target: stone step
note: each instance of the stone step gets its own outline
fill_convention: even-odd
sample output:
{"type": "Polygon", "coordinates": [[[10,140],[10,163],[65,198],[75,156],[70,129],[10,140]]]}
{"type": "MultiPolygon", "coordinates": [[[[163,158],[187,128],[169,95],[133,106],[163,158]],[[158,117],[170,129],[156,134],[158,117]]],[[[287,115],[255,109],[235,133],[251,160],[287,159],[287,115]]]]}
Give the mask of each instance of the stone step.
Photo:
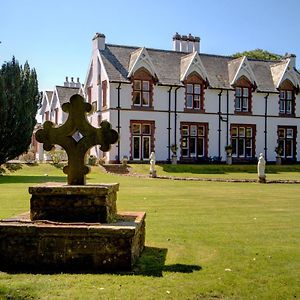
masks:
{"type": "Polygon", "coordinates": [[[109,173],[120,174],[126,174],[130,173],[130,168],[127,164],[127,166],[125,166],[121,164],[105,164],[101,166],[105,171],[109,173]]]}

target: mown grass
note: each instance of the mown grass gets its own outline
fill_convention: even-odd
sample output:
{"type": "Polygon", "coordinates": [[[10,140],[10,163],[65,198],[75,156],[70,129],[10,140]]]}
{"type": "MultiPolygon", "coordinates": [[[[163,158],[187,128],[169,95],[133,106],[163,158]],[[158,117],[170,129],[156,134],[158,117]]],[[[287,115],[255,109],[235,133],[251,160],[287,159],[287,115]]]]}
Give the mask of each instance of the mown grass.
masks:
{"type": "MultiPolygon", "coordinates": [[[[17,274],[0,273],[0,299],[193,299],[294,299],[300,297],[300,185],[240,183],[191,182],[129,177],[104,174],[94,167],[92,172],[88,177],[88,183],[107,182],[120,182],[120,191],[118,195],[118,210],[146,211],[146,248],[134,271],[129,274],[17,274]]],[[[27,190],[29,185],[50,180],[64,181],[65,177],[60,170],[48,165],[34,167],[26,167],[10,175],[0,177],[0,218],[8,217],[29,209],[29,197],[27,190]]]]}

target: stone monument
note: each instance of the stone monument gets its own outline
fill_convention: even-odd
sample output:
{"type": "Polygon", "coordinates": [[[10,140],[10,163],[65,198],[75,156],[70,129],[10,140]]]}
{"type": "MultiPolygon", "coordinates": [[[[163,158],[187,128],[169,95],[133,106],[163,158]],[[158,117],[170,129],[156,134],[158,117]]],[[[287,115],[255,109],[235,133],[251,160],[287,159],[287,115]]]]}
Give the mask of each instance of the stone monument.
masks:
{"type": "Polygon", "coordinates": [[[44,144],[44,149],[50,151],[56,144],[64,148],[68,156],[68,164],[63,170],[68,178],[68,184],[54,183],[49,183],[28,188],[31,195],[29,212],[16,217],[0,221],[0,269],[58,271],[70,270],[74,271],[81,270],[98,272],[131,269],[133,265],[143,250],[145,238],[145,212],[117,212],[116,202],[119,185],[115,183],[109,184],[86,185],[85,177],[89,170],[85,163],[85,157],[87,152],[92,146],[99,145],[102,151],[108,151],[111,144],[117,142],[118,135],[108,122],[103,121],[99,128],[95,128],[88,123],[86,116],[93,107],[79,95],[75,95],[70,98],[70,102],[64,104],[62,108],[69,115],[67,120],[61,127],[54,127],[54,123],[47,121],[44,125],[36,134],[36,139],[44,144]]]}
{"type": "Polygon", "coordinates": [[[258,177],[258,181],[261,183],[266,183],[265,167],[266,163],[266,162],[262,153],[260,153],[257,167],[258,177]]]}

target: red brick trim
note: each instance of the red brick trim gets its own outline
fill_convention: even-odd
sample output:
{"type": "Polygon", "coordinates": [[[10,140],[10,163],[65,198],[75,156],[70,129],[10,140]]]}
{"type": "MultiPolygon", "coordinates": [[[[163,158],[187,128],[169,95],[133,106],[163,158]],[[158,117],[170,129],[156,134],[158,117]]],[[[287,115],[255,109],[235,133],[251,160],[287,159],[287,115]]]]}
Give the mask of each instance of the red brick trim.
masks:
{"type": "Polygon", "coordinates": [[[207,87],[207,83],[198,73],[194,72],[192,72],[183,82],[185,86],[185,98],[184,111],[187,112],[200,113],[204,113],[205,111],[204,105],[205,101],[205,93],[204,91],[207,87]],[[200,85],[201,90],[200,99],[200,109],[197,109],[187,108],[186,101],[187,103],[187,90],[186,88],[187,84],[191,84],[195,85],[196,84],[200,85]]]}
{"type": "Polygon", "coordinates": [[[132,90],[131,110],[153,110],[153,86],[156,82],[155,78],[148,72],[148,70],[142,67],[136,71],[130,79],[131,80],[132,90]],[[149,106],[135,105],[133,104],[134,92],[134,88],[133,83],[134,85],[134,80],[138,80],[147,81],[149,82],[149,91],[150,89],[149,96],[149,106]]]}
{"type": "MultiPolygon", "coordinates": [[[[253,140],[252,149],[252,153],[251,157],[234,157],[234,160],[237,161],[241,161],[253,158],[255,158],[256,150],[256,124],[245,124],[237,123],[233,123],[231,124],[230,125],[230,142],[232,145],[232,128],[235,127],[239,128],[240,127],[251,127],[252,129],[252,142],[253,140]]],[[[245,134],[246,136],[246,131],[245,134]]],[[[245,138],[246,140],[246,137],[245,138]]]]}

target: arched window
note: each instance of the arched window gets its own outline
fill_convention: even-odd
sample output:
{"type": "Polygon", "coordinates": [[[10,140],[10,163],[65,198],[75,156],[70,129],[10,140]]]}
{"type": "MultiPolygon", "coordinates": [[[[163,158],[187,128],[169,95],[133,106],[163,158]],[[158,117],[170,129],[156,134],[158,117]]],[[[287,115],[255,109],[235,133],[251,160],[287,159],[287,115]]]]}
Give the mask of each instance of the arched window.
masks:
{"type": "Polygon", "coordinates": [[[286,80],[280,85],[279,90],[279,114],[282,116],[294,116],[295,114],[295,88],[293,84],[288,80],[286,80]]]}
{"type": "Polygon", "coordinates": [[[235,109],[235,113],[242,113],[251,114],[252,112],[252,91],[253,87],[251,83],[246,77],[242,76],[237,82],[235,85],[235,101],[234,105],[235,109]]]}
{"type": "Polygon", "coordinates": [[[185,111],[191,111],[195,112],[199,111],[200,112],[204,112],[204,91],[206,87],[205,81],[196,73],[195,72],[191,74],[190,74],[184,82],[185,86],[185,111]]]}
{"type": "Polygon", "coordinates": [[[131,79],[132,81],[132,108],[138,108],[142,109],[153,108],[153,88],[154,80],[150,73],[146,70],[146,69],[142,68],[135,72],[131,79]]]}

